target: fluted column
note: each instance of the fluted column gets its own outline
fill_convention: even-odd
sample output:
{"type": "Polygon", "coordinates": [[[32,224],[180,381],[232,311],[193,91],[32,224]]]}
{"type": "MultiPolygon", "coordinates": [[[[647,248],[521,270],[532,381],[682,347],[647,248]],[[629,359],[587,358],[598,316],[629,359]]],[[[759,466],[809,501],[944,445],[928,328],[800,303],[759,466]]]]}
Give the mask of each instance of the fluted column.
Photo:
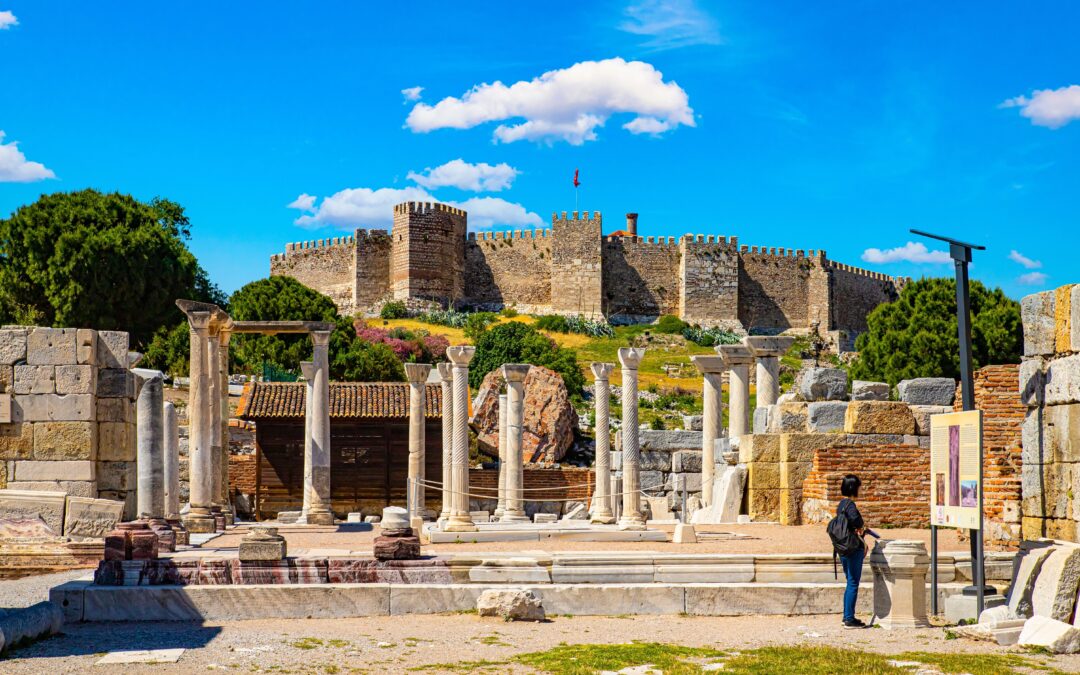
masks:
{"type": "Polygon", "coordinates": [[[733,440],[747,433],[749,429],[749,366],[754,360],[748,348],[743,345],[722,345],[716,348],[729,372],[729,439],[733,440]]]}
{"type": "Polygon", "coordinates": [[[331,496],[330,453],[331,433],[329,413],[329,372],[328,345],[331,333],[327,331],[313,331],[311,335],[313,344],[313,367],[312,398],[310,419],[311,423],[311,488],[310,503],[306,520],[307,524],[332,525],[334,520],[331,508],[331,496]]]}
{"type": "Polygon", "coordinates": [[[719,438],[722,425],[722,401],[721,394],[724,363],[720,356],[697,355],[690,358],[703,377],[702,471],[702,501],[705,506],[713,504],[713,490],[715,459],[715,441],[719,438]]]}
{"type": "Polygon", "coordinates": [[[522,448],[524,381],[531,367],[529,364],[507,364],[502,366],[502,372],[507,388],[506,400],[507,406],[506,439],[507,450],[506,489],[506,504],[505,509],[500,522],[518,522],[529,521],[524,509],[523,488],[523,463],[522,448]]]}
{"type": "Polygon", "coordinates": [[[497,436],[498,466],[497,505],[494,513],[495,519],[501,519],[505,511],[506,503],[507,465],[507,394],[500,394],[497,398],[498,409],[497,413],[498,425],[497,436]]]}
{"type": "Polygon", "coordinates": [[[410,389],[408,478],[411,488],[410,517],[422,517],[426,509],[425,487],[422,483],[425,479],[426,449],[425,391],[426,383],[432,367],[430,364],[406,363],[404,366],[410,389]]]}
{"type": "Polygon", "coordinates": [[[236,518],[231,499],[229,476],[230,440],[229,425],[229,348],[231,337],[231,331],[223,328],[219,332],[219,355],[220,384],[219,393],[221,461],[220,466],[220,487],[219,500],[228,524],[232,524],[236,518]]]}
{"type": "Polygon", "coordinates": [[[315,376],[315,368],[312,361],[300,362],[301,376],[305,384],[304,451],[303,460],[303,487],[301,515],[297,523],[307,523],[307,515],[310,510],[312,497],[312,440],[311,431],[313,391],[315,376]]]}
{"type": "Polygon", "coordinates": [[[615,520],[612,510],[611,495],[610,412],[610,376],[614,369],[614,364],[595,362],[590,365],[595,378],[594,393],[595,417],[595,489],[591,522],[601,524],[613,524],[615,520]]]}
{"type": "Polygon", "coordinates": [[[761,408],[776,404],[779,396],[780,387],[779,380],[779,360],[790,348],[794,344],[795,338],[787,336],[748,336],[743,339],[743,343],[757,360],[755,376],[756,384],[756,403],[755,408],[761,408]]]}
{"type": "Polygon", "coordinates": [[[215,531],[215,522],[211,513],[213,492],[212,473],[211,422],[209,406],[207,345],[209,334],[210,312],[194,311],[187,314],[190,329],[189,423],[189,489],[190,509],[183,521],[189,531],[195,533],[210,533],[215,531]]]}
{"type": "Polygon", "coordinates": [[[180,487],[179,464],[179,430],[177,413],[173,403],[166,401],[163,405],[163,428],[164,450],[163,475],[163,508],[166,519],[172,520],[180,517],[180,487]]]}
{"type": "Polygon", "coordinates": [[[452,506],[453,483],[452,478],[453,420],[453,381],[452,377],[453,367],[451,363],[439,363],[437,367],[441,379],[442,431],[442,474],[441,509],[439,520],[445,523],[449,518],[452,506]]]}
{"type": "Polygon", "coordinates": [[[622,366],[622,425],[623,507],[619,525],[620,529],[633,530],[645,529],[645,519],[641,507],[639,426],[638,421],[638,368],[645,352],[645,348],[620,348],[618,352],[619,361],[622,366]]]}
{"type": "Polygon", "coordinates": [[[211,490],[212,512],[219,517],[223,516],[222,501],[221,468],[222,460],[221,451],[222,447],[220,421],[221,409],[220,386],[220,344],[219,337],[220,325],[215,321],[211,321],[207,341],[207,363],[208,401],[211,454],[211,490]]]}
{"type": "Polygon", "coordinates": [[[452,468],[454,496],[452,510],[445,530],[461,532],[477,530],[469,514],[469,480],[468,469],[469,447],[468,419],[469,401],[469,364],[475,353],[475,346],[452,346],[447,349],[447,355],[453,364],[453,409],[454,413],[453,434],[453,464],[452,468]]]}

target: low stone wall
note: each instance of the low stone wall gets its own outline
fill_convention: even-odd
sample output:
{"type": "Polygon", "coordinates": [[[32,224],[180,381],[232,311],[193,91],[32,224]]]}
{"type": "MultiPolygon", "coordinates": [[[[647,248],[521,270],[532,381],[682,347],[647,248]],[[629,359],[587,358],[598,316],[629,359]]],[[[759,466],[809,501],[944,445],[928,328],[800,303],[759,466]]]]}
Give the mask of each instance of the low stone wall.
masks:
{"type": "MultiPolygon", "coordinates": [[[[523,483],[526,514],[531,516],[537,512],[563,515],[566,501],[538,501],[543,500],[572,500],[588,504],[594,491],[595,481],[594,473],[591,469],[568,467],[534,467],[526,466],[523,470],[523,483]]],[[[471,510],[484,510],[494,513],[497,504],[498,468],[478,469],[472,468],[470,472],[470,493],[494,495],[491,499],[470,498],[471,510]]],[[[429,506],[439,501],[436,489],[434,494],[430,491],[429,506]]]]}
{"type": "MultiPolygon", "coordinates": [[[[667,498],[669,508],[674,511],[681,510],[681,492],[676,492],[676,487],[685,484],[688,498],[700,499],[702,487],[702,432],[686,430],[643,430],[639,430],[639,442],[641,454],[640,473],[640,485],[645,495],[667,498]]],[[[616,434],[615,442],[616,450],[612,456],[612,469],[620,476],[622,467],[621,434],[616,434]]],[[[721,470],[722,458],[716,455],[717,473],[721,470]]]]}

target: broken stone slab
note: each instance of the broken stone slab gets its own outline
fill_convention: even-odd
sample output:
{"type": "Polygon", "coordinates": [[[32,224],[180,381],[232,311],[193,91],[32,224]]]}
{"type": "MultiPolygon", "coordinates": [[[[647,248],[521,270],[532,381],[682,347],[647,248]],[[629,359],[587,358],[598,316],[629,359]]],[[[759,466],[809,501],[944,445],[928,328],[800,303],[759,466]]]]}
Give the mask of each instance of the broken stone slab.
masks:
{"type": "Polygon", "coordinates": [[[1068,621],[1072,619],[1077,597],[1077,592],[1080,587],[1080,546],[1063,544],[1053,550],[1044,561],[1036,579],[1031,595],[1032,612],[1036,616],[1048,617],[1060,621],[1068,621]]]}
{"type": "Polygon", "coordinates": [[[866,381],[856,380],[852,382],[851,395],[851,400],[873,400],[884,401],[889,400],[890,390],[888,383],[882,382],[866,381]]]}
{"type": "Polygon", "coordinates": [[[0,493],[0,518],[8,520],[41,519],[54,534],[59,535],[64,532],[64,517],[67,495],[63,492],[20,490],[2,489],[0,493]]]}
{"type": "Polygon", "coordinates": [[[847,396],[847,375],[844,370],[836,368],[823,368],[813,367],[804,369],[799,373],[796,385],[798,392],[803,400],[808,402],[836,400],[844,400],[847,396]]]}
{"type": "Polygon", "coordinates": [[[545,621],[546,615],[540,598],[532,589],[487,589],[482,592],[477,601],[477,610],[480,616],[498,616],[505,620],[526,621],[545,621]]]}
{"type": "Polygon", "coordinates": [[[820,401],[808,403],[806,425],[809,432],[829,433],[843,430],[848,403],[843,401],[820,401]]]}
{"type": "Polygon", "coordinates": [[[553,523],[557,522],[558,518],[557,514],[551,513],[538,512],[533,515],[534,523],[538,524],[543,523],[553,523]]]}
{"type": "Polygon", "coordinates": [[[702,465],[702,451],[684,450],[672,453],[671,472],[681,473],[686,472],[700,472],[702,465]]]}
{"type": "Polygon", "coordinates": [[[693,524],[713,524],[732,523],[738,520],[746,479],[747,471],[745,466],[728,466],[714,478],[713,501],[709,506],[693,510],[690,521],[693,524]]]}
{"type": "Polygon", "coordinates": [[[916,378],[900,381],[897,386],[899,400],[907,404],[952,406],[955,400],[956,392],[956,382],[951,378],[916,378]]]}
{"type": "Polygon", "coordinates": [[[119,501],[68,496],[66,500],[66,513],[64,521],[64,535],[77,540],[84,539],[100,539],[116,527],[122,518],[125,504],[119,501]]]}
{"type": "Polygon", "coordinates": [[[562,519],[563,520],[587,520],[589,516],[587,507],[584,503],[579,502],[575,503],[566,503],[566,512],[562,519]]]}
{"type": "Polygon", "coordinates": [[[238,548],[238,559],[243,562],[256,561],[276,561],[285,560],[287,553],[287,545],[283,536],[279,535],[277,527],[261,526],[256,526],[251,528],[251,532],[243,537],[238,548]]]}
{"type": "Polygon", "coordinates": [[[1018,639],[1018,644],[1024,647],[1041,647],[1057,654],[1071,654],[1080,651],[1080,629],[1062,621],[1037,614],[1026,621],[1018,639]]]}
{"type": "Polygon", "coordinates": [[[1014,618],[1026,618],[1033,615],[1032,596],[1036,581],[1046,560],[1055,549],[1046,542],[1023,542],[1020,547],[1008,598],[1007,613],[1014,618]]]}
{"type": "Polygon", "coordinates": [[[703,430],[703,415],[683,415],[682,418],[683,426],[683,430],[687,431],[700,432],[703,430]]]}
{"type": "Polygon", "coordinates": [[[851,434],[891,434],[896,435],[913,434],[915,430],[915,421],[910,409],[905,403],[890,401],[853,401],[848,406],[845,418],[845,432],[851,434]]]}

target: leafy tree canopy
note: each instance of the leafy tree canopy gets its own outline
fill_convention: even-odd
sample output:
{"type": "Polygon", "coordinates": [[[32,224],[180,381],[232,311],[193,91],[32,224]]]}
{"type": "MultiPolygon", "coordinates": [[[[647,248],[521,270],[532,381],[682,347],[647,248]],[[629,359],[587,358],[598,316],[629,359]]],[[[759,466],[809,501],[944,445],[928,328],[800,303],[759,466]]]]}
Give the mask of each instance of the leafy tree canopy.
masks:
{"type": "Polygon", "coordinates": [[[185,244],[190,235],[190,223],[181,205],[158,197],[147,203],[119,193],[106,194],[90,189],[74,192],[44,195],[35,203],[21,207],[9,218],[0,221],[0,322],[32,319],[47,325],[128,331],[134,345],[144,346],[159,327],[177,325],[182,315],[173,303],[180,297],[216,302],[224,301],[220,290],[213,286],[185,244]]]}
{"type": "Polygon", "coordinates": [[[525,323],[513,321],[496,325],[484,331],[476,342],[476,352],[470,366],[470,386],[478,388],[487,373],[508,363],[526,363],[549,368],[560,374],[570,395],[574,397],[579,397],[586,382],[572,350],[558,347],[552,340],[525,323]]]}
{"type": "MultiPolygon", "coordinates": [[[[955,280],[946,278],[929,278],[908,283],[895,302],[878,306],[867,316],[868,330],[857,338],[856,346],[860,355],[849,370],[854,379],[885,381],[894,386],[900,380],[921,377],[959,377],[959,345],[956,313],[955,280]]],[[[973,356],[974,368],[992,364],[1019,363],[1022,351],[1022,327],[1019,303],[1009,298],[999,289],[990,290],[978,281],[973,281],[970,288],[973,356]]]]}

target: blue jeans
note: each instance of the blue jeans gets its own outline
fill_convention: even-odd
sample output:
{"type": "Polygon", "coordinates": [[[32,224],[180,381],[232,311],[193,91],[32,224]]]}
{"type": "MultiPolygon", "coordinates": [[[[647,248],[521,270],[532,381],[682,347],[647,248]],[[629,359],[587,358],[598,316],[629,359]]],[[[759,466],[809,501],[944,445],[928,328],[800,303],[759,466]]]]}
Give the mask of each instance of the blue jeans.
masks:
{"type": "Polygon", "coordinates": [[[844,594],[843,607],[843,621],[849,621],[855,619],[855,612],[864,559],[864,549],[860,549],[840,558],[847,582],[844,594]]]}

